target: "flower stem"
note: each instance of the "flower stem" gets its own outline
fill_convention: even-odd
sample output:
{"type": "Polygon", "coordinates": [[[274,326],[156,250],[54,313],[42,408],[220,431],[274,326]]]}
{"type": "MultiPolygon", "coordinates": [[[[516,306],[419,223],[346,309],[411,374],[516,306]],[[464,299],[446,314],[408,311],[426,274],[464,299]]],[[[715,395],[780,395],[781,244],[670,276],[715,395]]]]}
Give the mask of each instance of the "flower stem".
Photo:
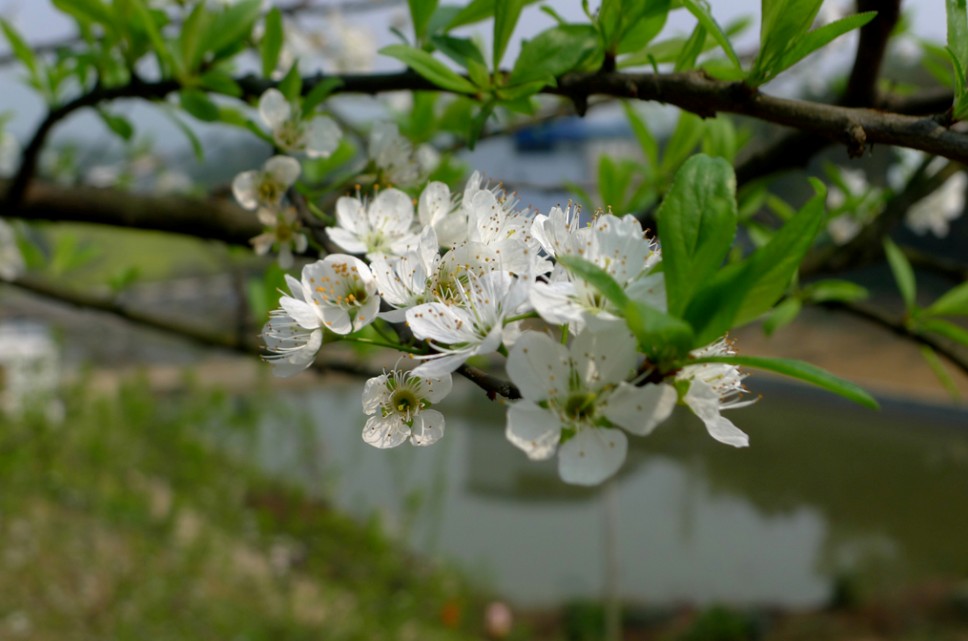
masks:
{"type": "Polygon", "coordinates": [[[379,340],[361,337],[344,336],[340,340],[351,342],[388,348],[412,354],[423,354],[424,352],[416,348],[393,343],[389,341],[379,340]]]}
{"type": "Polygon", "coordinates": [[[531,318],[539,318],[539,314],[533,311],[505,318],[503,323],[505,326],[509,324],[514,322],[531,318]]]}

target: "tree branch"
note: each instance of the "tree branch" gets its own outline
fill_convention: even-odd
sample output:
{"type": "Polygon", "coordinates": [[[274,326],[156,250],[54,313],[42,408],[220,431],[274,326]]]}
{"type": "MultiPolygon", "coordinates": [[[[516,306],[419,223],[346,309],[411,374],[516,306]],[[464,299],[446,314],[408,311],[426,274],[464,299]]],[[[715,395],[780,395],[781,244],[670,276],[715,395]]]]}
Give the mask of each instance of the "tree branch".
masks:
{"type": "Polygon", "coordinates": [[[835,301],[819,302],[820,306],[833,310],[844,312],[865,320],[890,331],[896,335],[930,348],[943,357],[968,377],[968,360],[947,346],[929,337],[919,333],[909,328],[902,322],[894,319],[879,310],[854,303],[835,301]]]}

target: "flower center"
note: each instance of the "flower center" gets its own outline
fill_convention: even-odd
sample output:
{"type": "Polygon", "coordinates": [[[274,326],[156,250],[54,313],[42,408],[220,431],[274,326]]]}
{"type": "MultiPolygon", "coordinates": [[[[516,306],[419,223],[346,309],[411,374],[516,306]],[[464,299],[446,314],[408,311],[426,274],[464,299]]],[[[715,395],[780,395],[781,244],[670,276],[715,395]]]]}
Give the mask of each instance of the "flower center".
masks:
{"type": "Polygon", "coordinates": [[[414,391],[406,387],[402,387],[393,391],[384,410],[385,415],[394,412],[398,414],[406,421],[411,421],[416,414],[423,408],[425,404],[423,400],[414,393],[414,391]]]}
{"type": "Polygon", "coordinates": [[[595,411],[595,405],[597,398],[596,394],[592,392],[583,391],[570,394],[565,403],[563,409],[566,416],[576,422],[588,422],[594,417],[595,411]]]}
{"type": "Polygon", "coordinates": [[[277,203],[281,200],[282,190],[277,182],[270,178],[264,178],[260,183],[258,191],[258,198],[260,202],[271,205],[277,203]]]}

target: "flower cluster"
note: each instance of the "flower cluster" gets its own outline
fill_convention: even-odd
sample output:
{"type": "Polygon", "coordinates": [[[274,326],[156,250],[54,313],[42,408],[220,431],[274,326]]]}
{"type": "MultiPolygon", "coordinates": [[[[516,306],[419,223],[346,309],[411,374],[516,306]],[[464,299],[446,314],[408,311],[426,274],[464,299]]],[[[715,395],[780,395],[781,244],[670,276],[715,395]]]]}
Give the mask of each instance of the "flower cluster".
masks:
{"type": "MultiPolygon", "coordinates": [[[[710,357],[732,355],[732,346],[724,339],[692,353],[698,362],[661,371],[641,353],[621,310],[595,287],[563,266],[563,257],[579,257],[609,275],[629,297],[662,312],[667,306],[661,251],[635,217],[600,213],[585,222],[575,207],[555,207],[546,214],[520,208],[515,198],[489,185],[475,172],[458,195],[440,181],[427,184],[416,199],[393,187],[340,198],[335,205],[335,225],[326,230],[330,242],[342,250],[303,267],[300,280],[287,276],[288,288],[262,333],[276,375],[287,376],[311,365],[325,342],[348,339],[398,348],[415,361],[415,368],[392,370],[367,381],[363,395],[364,441],[379,448],[432,444],[444,435],[444,416],[434,407],[450,392],[452,375],[472,358],[498,354],[506,356],[506,373],[521,397],[508,404],[506,435],[509,441],[535,461],[557,456],[560,476],[568,483],[595,485],[615,474],[624,461],[628,434],[646,436],[680,404],[694,412],[714,439],[738,447],[747,445],[747,436],[720,414],[722,410],[744,405],[742,375],[735,366],[706,362],[710,357]]],[[[268,167],[240,181],[249,186],[291,175],[268,167]]],[[[248,189],[250,207],[272,201],[277,189],[248,189]]]]}

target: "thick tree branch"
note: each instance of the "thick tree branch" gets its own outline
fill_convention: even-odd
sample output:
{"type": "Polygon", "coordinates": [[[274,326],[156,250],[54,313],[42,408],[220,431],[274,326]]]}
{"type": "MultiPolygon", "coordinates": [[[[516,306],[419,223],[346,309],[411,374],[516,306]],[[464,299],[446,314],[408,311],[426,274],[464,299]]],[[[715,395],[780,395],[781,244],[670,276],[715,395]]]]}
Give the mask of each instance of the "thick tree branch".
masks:
{"type": "MultiPolygon", "coordinates": [[[[714,80],[700,72],[669,74],[597,73],[567,74],[558,79],[558,86],[544,88],[543,93],[566,97],[576,103],[587,103],[588,96],[601,95],[671,104],[704,117],[711,117],[721,112],[739,114],[790,127],[805,133],[845,145],[852,155],[861,155],[871,144],[885,144],[914,148],[962,162],[968,161],[968,135],[950,128],[944,117],[918,117],[867,109],[837,106],[773,97],[740,84],[714,80]]],[[[78,110],[121,98],[160,99],[180,88],[173,79],[154,82],[136,81],[128,85],[106,89],[96,88],[51,111],[41,124],[24,150],[22,164],[7,194],[8,204],[16,203],[23,195],[34,173],[41,149],[54,125],[78,110]]],[[[399,73],[338,76],[343,83],[335,92],[371,94],[401,90],[440,90],[429,82],[410,71],[399,73]]],[[[260,95],[275,83],[249,75],[238,80],[247,98],[260,95]]],[[[329,76],[318,75],[305,80],[303,89],[307,92],[329,76]]]]}

